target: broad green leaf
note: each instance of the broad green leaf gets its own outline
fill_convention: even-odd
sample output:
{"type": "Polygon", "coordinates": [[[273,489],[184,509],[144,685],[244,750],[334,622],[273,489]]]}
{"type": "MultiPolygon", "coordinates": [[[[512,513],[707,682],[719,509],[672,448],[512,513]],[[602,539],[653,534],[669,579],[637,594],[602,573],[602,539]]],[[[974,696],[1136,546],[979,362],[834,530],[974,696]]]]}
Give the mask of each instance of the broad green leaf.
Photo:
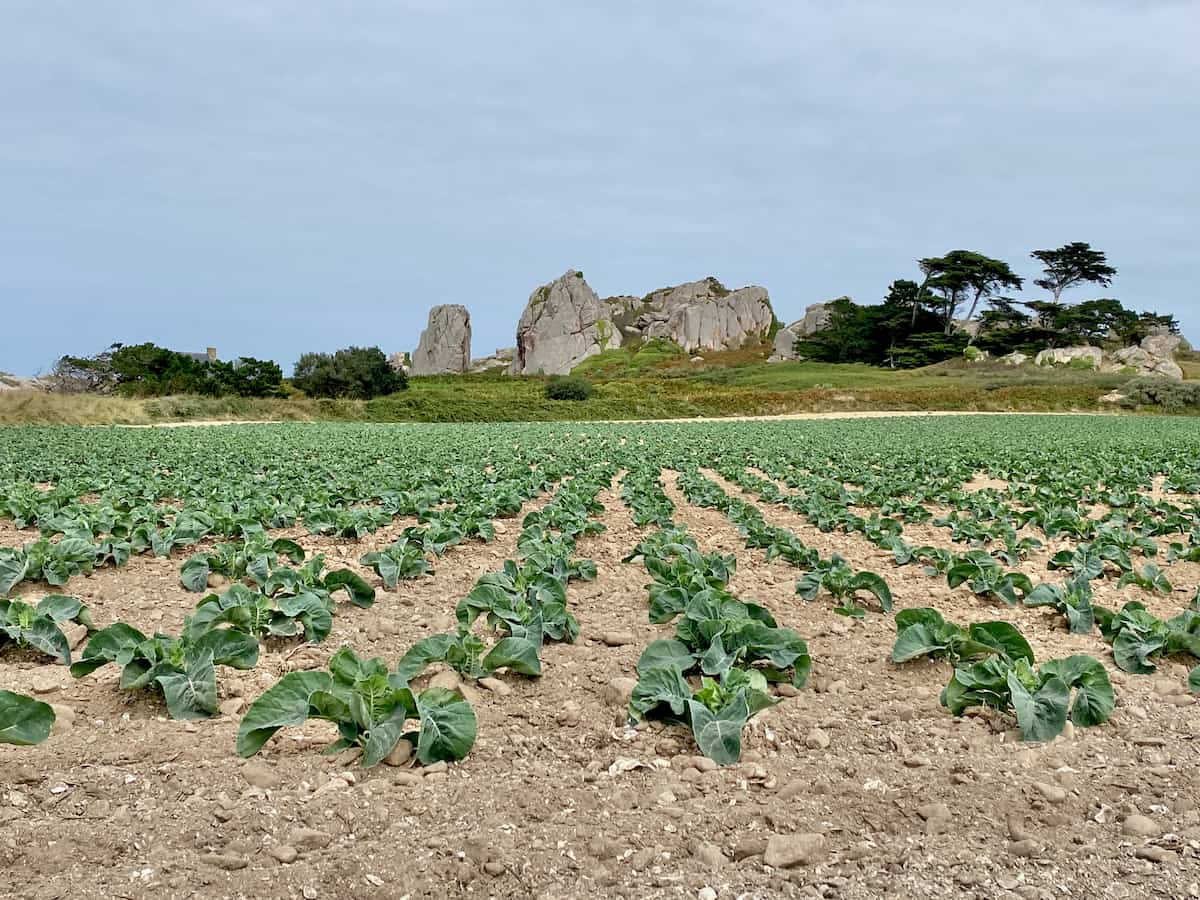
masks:
{"type": "Polygon", "coordinates": [[[198,593],[207,589],[209,577],[211,573],[208,553],[196,553],[187,560],[182,567],[180,581],[187,590],[198,593]]]}
{"type": "Polygon", "coordinates": [[[693,734],[702,753],[720,765],[732,765],[741,758],[741,734],[750,714],[744,691],[739,691],[736,697],[721,711],[713,715],[704,704],[689,699],[688,706],[693,734]]]}
{"type": "Polygon", "coordinates": [[[30,697],[5,690],[0,690],[0,743],[28,746],[38,744],[45,740],[49,735],[55,720],[55,714],[50,705],[30,697]]]}
{"type": "Polygon", "coordinates": [[[1067,720],[1070,691],[1066,683],[1054,674],[1048,677],[1035,692],[1029,692],[1015,673],[1009,673],[1008,681],[1012,701],[1023,740],[1048,742],[1061,733],[1067,720]]]}
{"type": "Polygon", "coordinates": [[[332,683],[332,677],[327,673],[319,670],[287,673],[249,706],[239,726],[236,745],[237,753],[244,758],[257,753],[276,731],[283,727],[303,724],[309,716],[310,696],[319,691],[327,693],[332,683]]]}
{"type": "Polygon", "coordinates": [[[173,719],[198,719],[210,717],[217,710],[217,691],[212,651],[195,651],[188,656],[186,668],[183,672],[159,675],[156,680],[162,689],[168,710],[173,719]]]}
{"type": "Polygon", "coordinates": [[[362,608],[368,608],[375,603],[375,591],[361,576],[349,569],[341,569],[329,573],[324,579],[324,588],[331,593],[341,589],[345,589],[352,604],[362,608]]]}
{"type": "Polygon", "coordinates": [[[482,660],[483,667],[491,672],[504,666],[513,672],[533,677],[541,676],[541,664],[539,656],[539,646],[533,641],[523,637],[506,637],[499,641],[495,645],[482,660]]]}
{"type": "Polygon", "coordinates": [[[1016,627],[1006,622],[994,621],[993,622],[975,623],[968,628],[968,636],[973,641],[993,648],[1011,660],[1024,659],[1031,663],[1035,660],[1031,646],[1016,627]]]}
{"type": "Polygon", "coordinates": [[[671,639],[658,639],[650,643],[643,652],[637,665],[637,669],[640,675],[651,668],[660,667],[672,667],[682,672],[686,672],[695,665],[695,658],[686,645],[679,641],[671,639]]]}
{"type": "Polygon", "coordinates": [[[92,635],[82,654],[82,658],[71,665],[70,670],[72,676],[77,678],[89,674],[109,662],[116,662],[121,665],[128,663],[137,647],[146,641],[145,634],[124,623],[116,623],[92,635]]]}
{"type": "Polygon", "coordinates": [[[640,673],[638,682],[633,691],[629,705],[629,712],[632,719],[642,719],[661,705],[666,706],[675,717],[682,717],[685,713],[691,694],[691,689],[677,668],[672,665],[652,668],[640,673]]]}
{"type": "Polygon", "coordinates": [[[29,627],[20,631],[20,638],[23,642],[49,656],[58,664],[71,665],[69,641],[53,620],[39,616],[33,619],[29,627]]]}
{"type": "Polygon", "coordinates": [[[1108,720],[1115,706],[1114,692],[1104,666],[1098,660],[1086,655],[1074,655],[1062,659],[1052,660],[1039,667],[1039,677],[1054,676],[1059,678],[1069,687],[1077,690],[1070,711],[1070,718],[1074,724],[1085,727],[1100,724],[1108,720]]]}
{"type": "Polygon", "coordinates": [[[475,741],[477,729],[476,717],[469,703],[458,693],[441,688],[429,688],[416,697],[417,710],[420,720],[420,732],[417,744],[417,759],[423,766],[439,761],[456,761],[465,758],[475,741]]]}
{"type": "Polygon", "coordinates": [[[1187,683],[1190,691],[1196,693],[1200,693],[1200,666],[1197,666],[1190,671],[1187,683]]]}
{"type": "Polygon", "coordinates": [[[448,633],[443,633],[430,636],[417,642],[409,648],[400,660],[394,673],[406,684],[418,676],[432,663],[446,659],[447,653],[456,642],[456,635],[448,633]]]}
{"type": "Polygon", "coordinates": [[[90,627],[91,620],[86,607],[76,598],[57,594],[44,596],[39,602],[36,607],[37,614],[47,617],[58,623],[70,621],[76,621],[90,627]]]}

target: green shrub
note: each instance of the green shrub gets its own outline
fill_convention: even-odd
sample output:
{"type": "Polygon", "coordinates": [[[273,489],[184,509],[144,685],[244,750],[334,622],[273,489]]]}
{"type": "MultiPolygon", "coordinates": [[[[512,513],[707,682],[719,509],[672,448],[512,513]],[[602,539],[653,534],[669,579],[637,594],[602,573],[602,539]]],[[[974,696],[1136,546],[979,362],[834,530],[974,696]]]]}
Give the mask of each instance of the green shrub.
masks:
{"type": "Polygon", "coordinates": [[[1082,370],[1091,371],[1095,369],[1095,364],[1093,359],[1089,357],[1078,357],[1070,360],[1065,367],[1072,370],[1082,370]]]}
{"type": "Polygon", "coordinates": [[[1123,397],[1122,405],[1127,407],[1146,406],[1159,406],[1170,409],[1179,409],[1200,408],[1200,383],[1175,381],[1167,378],[1146,376],[1133,379],[1119,389],[1123,397]]]}
{"type": "Polygon", "coordinates": [[[568,400],[581,401],[589,399],[594,394],[594,388],[588,380],[580,376],[570,375],[572,376],[553,376],[547,380],[545,393],[548,399],[555,400],[568,400]]]}
{"type": "Polygon", "coordinates": [[[344,398],[368,400],[376,397],[385,396],[408,388],[407,379],[403,372],[392,368],[383,352],[378,348],[348,347],[331,354],[319,353],[304,353],[296,363],[292,380],[293,385],[312,398],[344,398]]]}

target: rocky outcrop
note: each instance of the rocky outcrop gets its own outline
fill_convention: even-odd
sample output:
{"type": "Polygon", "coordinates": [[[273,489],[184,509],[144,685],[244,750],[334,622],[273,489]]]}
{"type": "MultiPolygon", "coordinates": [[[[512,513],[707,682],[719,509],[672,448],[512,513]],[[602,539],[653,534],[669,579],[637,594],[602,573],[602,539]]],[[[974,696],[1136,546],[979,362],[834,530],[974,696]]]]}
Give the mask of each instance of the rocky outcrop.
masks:
{"type": "Polygon", "coordinates": [[[832,313],[830,305],[822,303],[807,305],[804,317],[782,328],[775,336],[772,354],[768,361],[777,362],[797,360],[803,358],[795,351],[795,343],[800,338],[809,336],[822,330],[828,326],[832,313]]]}
{"type": "Polygon", "coordinates": [[[580,362],[607,349],[619,347],[622,341],[621,334],[612,321],[612,307],[600,299],[585,281],[581,272],[571,269],[555,280],[536,289],[531,295],[517,327],[515,354],[509,371],[514,375],[566,374],[580,362]]]}
{"type": "Polygon", "coordinates": [[[11,375],[0,371],[0,392],[9,391],[49,391],[53,389],[53,383],[49,380],[40,377],[32,378],[11,375]]]}
{"type": "Polygon", "coordinates": [[[514,347],[508,348],[499,348],[490,356],[472,359],[468,371],[473,374],[477,374],[500,369],[507,371],[512,364],[516,351],[514,347]]]}
{"type": "Polygon", "coordinates": [[[1006,355],[999,357],[998,361],[1011,366],[1020,366],[1030,361],[1030,357],[1026,354],[1020,351],[1014,351],[1006,355]]]}
{"type": "Polygon", "coordinates": [[[679,346],[689,353],[739,348],[749,342],[761,342],[769,333],[775,319],[767,292],[763,287],[751,286],[730,291],[715,278],[709,278],[655,291],[635,303],[631,298],[613,298],[615,317],[628,333],[635,333],[648,340],[666,340],[679,346]]]}
{"type": "Polygon", "coordinates": [[[388,362],[392,369],[402,372],[406,375],[411,373],[411,355],[407,352],[394,352],[388,358],[388,362]]]}
{"type": "Polygon", "coordinates": [[[1164,377],[1176,380],[1183,380],[1183,371],[1174,358],[1175,354],[1185,343],[1181,336],[1169,334],[1155,334],[1145,337],[1139,346],[1126,347],[1112,353],[1112,368],[1121,369],[1134,369],[1138,375],[1151,375],[1164,377]]]}
{"type": "Polygon", "coordinates": [[[1039,352],[1035,358],[1035,364],[1039,366],[1085,365],[1076,361],[1085,361],[1088,367],[1099,370],[1103,363],[1103,352],[1101,348],[1088,345],[1082,345],[1074,347],[1045,349],[1039,352]]]}
{"type": "Polygon", "coordinates": [[[412,355],[411,371],[414,375],[462,374],[470,367],[471,337],[470,314],[464,306],[456,304],[434,306],[430,312],[426,329],[421,334],[418,346],[412,355]]]}

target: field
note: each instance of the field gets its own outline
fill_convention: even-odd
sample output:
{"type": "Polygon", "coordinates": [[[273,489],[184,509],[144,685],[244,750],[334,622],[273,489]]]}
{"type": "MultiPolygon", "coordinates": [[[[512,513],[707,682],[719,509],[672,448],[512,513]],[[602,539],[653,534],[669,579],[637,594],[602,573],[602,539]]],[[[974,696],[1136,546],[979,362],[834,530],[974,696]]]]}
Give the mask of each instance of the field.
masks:
{"type": "Polygon", "coordinates": [[[15,897],[843,897],[1200,897],[1200,422],[1190,417],[945,417],[853,421],[459,425],[280,424],[184,429],[0,428],[0,599],[0,698],[0,892],[15,897]]]}

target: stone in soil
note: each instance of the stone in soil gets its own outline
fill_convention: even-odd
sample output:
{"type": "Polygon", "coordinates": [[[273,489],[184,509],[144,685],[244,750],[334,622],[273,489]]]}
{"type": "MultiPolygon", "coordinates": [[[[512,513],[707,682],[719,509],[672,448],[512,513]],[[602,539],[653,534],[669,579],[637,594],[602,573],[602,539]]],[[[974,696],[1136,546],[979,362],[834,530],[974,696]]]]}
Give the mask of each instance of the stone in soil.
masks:
{"type": "Polygon", "coordinates": [[[767,842],[764,854],[764,863],[773,868],[784,869],[809,865],[823,860],[827,855],[826,839],[822,833],[800,833],[787,835],[773,834],[767,842]]]}

